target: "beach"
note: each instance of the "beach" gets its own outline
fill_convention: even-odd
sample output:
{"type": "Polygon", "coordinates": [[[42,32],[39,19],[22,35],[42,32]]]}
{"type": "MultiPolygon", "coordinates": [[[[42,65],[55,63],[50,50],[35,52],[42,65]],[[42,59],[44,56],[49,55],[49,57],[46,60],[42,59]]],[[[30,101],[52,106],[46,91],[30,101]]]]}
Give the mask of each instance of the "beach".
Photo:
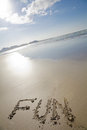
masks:
{"type": "Polygon", "coordinates": [[[55,40],[51,42],[51,41],[32,44],[21,49],[15,50],[11,52],[8,51],[7,54],[0,55],[0,130],[37,130],[41,129],[46,130],[86,130],[87,128],[87,36],[81,36],[83,37],[78,37],[70,39],[59,41],[55,40]],[[58,116],[54,119],[51,117],[58,116]],[[71,118],[68,118],[70,114],[71,118]],[[8,119],[11,117],[12,115],[12,119],[8,119]]]}

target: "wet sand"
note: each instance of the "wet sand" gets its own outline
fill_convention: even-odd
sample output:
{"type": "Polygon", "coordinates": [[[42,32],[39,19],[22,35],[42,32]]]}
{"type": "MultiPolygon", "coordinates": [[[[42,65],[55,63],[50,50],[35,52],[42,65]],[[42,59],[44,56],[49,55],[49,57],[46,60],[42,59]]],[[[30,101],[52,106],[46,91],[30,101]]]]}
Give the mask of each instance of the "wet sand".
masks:
{"type": "MultiPolygon", "coordinates": [[[[84,51],[81,51],[81,46],[79,46],[80,50],[77,54],[73,55],[75,54],[69,55],[72,53],[69,51],[70,54],[66,57],[53,59],[54,58],[33,58],[27,56],[27,54],[23,54],[22,51],[16,52],[11,53],[6,55],[0,56],[0,130],[37,130],[41,129],[54,130],[86,130],[87,128],[87,73],[87,63],[86,52],[83,54],[84,51]],[[21,60],[25,63],[25,68],[21,67],[22,62],[18,62],[18,60],[16,65],[13,64],[13,59],[12,61],[13,55],[15,59],[15,54],[17,60],[17,54],[21,60]],[[7,118],[12,116],[11,120],[7,118]],[[78,55],[79,52],[82,55],[78,55]],[[38,100],[33,100],[36,99],[38,100]]],[[[40,50],[45,45],[38,47],[32,47],[34,50],[41,54],[40,50]]],[[[34,53],[31,55],[35,55],[34,53]]],[[[48,49],[48,44],[47,47],[48,49]]],[[[86,46],[85,49],[86,51],[86,46]]]]}

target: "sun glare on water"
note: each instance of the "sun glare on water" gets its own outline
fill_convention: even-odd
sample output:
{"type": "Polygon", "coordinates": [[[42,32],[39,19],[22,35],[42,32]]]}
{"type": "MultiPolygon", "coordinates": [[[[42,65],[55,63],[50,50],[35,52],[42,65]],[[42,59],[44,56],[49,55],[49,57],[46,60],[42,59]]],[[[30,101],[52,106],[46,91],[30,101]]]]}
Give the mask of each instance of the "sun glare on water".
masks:
{"type": "Polygon", "coordinates": [[[7,58],[8,65],[13,72],[19,75],[20,74],[24,75],[31,71],[32,67],[32,64],[30,60],[28,59],[30,58],[27,58],[20,54],[16,52],[15,53],[11,53],[7,58]]]}

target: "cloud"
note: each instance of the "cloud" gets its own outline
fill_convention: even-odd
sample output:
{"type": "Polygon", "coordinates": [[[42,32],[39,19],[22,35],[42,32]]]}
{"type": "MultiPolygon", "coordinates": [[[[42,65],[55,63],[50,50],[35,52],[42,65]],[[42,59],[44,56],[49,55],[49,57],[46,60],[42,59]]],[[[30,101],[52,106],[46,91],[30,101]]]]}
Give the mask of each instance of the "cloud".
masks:
{"type": "Polygon", "coordinates": [[[53,14],[52,10],[50,10],[49,13],[51,16],[53,14]]]}
{"type": "Polygon", "coordinates": [[[19,24],[32,23],[32,18],[25,16],[27,15],[23,16],[19,16],[18,13],[15,13],[13,14],[9,17],[6,18],[6,21],[11,23],[14,24],[19,24]]]}
{"type": "Polygon", "coordinates": [[[74,5],[72,9],[75,10],[76,8],[74,5]]]}
{"type": "Polygon", "coordinates": [[[39,14],[42,15],[48,12],[45,11],[57,2],[61,1],[59,0],[36,0],[34,1],[26,7],[24,8],[22,8],[22,12],[26,12],[26,15],[30,16],[31,15],[39,14]]]}
{"type": "Polygon", "coordinates": [[[0,31],[5,31],[9,29],[6,27],[0,27],[0,31]]]}
{"type": "Polygon", "coordinates": [[[59,10],[55,10],[54,13],[59,13],[59,10]]]}
{"type": "MultiPolygon", "coordinates": [[[[27,6],[22,8],[21,11],[21,15],[20,15],[16,12],[17,13],[13,13],[10,9],[8,13],[5,9],[4,14],[4,15],[0,15],[0,18],[4,20],[13,24],[22,24],[29,23],[33,23],[33,18],[36,14],[37,15],[43,16],[49,14],[47,13],[47,9],[48,9],[52,6],[57,2],[62,1],[60,0],[35,0],[30,3],[27,3],[28,2],[28,0],[19,0],[22,2],[27,4],[28,5],[27,6]]],[[[6,0],[8,1],[10,0],[6,0]]],[[[3,12],[1,13],[3,14],[3,12]]]]}
{"type": "Polygon", "coordinates": [[[20,0],[20,2],[24,3],[28,3],[28,0],[20,0]]]}

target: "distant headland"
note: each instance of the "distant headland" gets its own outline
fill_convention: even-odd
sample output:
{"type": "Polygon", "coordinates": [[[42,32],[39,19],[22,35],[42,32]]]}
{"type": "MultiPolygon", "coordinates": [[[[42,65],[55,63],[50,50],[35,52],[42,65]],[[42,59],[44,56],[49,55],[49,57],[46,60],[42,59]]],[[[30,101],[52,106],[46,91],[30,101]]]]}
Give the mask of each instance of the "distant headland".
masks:
{"type": "Polygon", "coordinates": [[[9,46],[11,47],[5,47],[0,50],[0,54],[1,53],[11,50],[16,49],[20,47],[26,46],[30,44],[39,43],[37,42],[45,41],[54,40],[56,37],[56,41],[65,40],[65,39],[74,38],[80,36],[87,35],[87,29],[82,30],[71,33],[66,34],[59,36],[50,38],[42,40],[35,40],[28,43],[23,44],[19,45],[9,46]]]}

